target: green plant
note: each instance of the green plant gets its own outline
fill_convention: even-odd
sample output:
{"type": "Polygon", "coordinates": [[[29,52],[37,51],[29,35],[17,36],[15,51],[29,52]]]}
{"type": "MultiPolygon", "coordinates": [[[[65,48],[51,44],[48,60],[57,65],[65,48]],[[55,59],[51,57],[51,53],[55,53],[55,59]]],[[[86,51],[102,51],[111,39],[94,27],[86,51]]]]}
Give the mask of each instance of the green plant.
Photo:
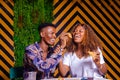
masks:
{"type": "Polygon", "coordinates": [[[14,50],[16,62],[15,60],[15,66],[19,66],[23,65],[23,58],[25,47],[29,45],[30,44],[34,43],[35,41],[39,41],[40,37],[39,39],[38,28],[39,24],[45,22],[52,22],[53,18],[52,14],[53,8],[53,0],[14,0],[15,5],[14,6],[14,27],[13,25],[14,33],[14,50]]]}

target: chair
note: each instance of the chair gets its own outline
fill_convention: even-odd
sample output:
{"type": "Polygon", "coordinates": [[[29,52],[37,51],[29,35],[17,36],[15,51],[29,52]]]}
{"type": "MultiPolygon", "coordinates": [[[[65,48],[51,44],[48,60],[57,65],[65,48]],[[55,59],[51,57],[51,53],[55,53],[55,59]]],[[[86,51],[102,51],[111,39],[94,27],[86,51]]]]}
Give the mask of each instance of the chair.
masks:
{"type": "Polygon", "coordinates": [[[13,80],[17,78],[23,78],[23,73],[24,67],[22,66],[18,67],[14,67],[10,68],[10,80],[13,80]]]}

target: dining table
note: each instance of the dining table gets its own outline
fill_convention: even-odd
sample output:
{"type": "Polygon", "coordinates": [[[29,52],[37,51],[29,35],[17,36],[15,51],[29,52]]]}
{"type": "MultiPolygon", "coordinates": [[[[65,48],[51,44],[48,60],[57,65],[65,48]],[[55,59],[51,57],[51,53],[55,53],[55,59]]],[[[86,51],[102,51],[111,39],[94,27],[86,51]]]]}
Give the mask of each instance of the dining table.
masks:
{"type": "Polygon", "coordinates": [[[108,79],[100,77],[90,78],[85,77],[81,78],[77,78],[79,77],[75,78],[56,78],[44,79],[40,79],[43,80],[111,80],[113,79],[108,79]]]}

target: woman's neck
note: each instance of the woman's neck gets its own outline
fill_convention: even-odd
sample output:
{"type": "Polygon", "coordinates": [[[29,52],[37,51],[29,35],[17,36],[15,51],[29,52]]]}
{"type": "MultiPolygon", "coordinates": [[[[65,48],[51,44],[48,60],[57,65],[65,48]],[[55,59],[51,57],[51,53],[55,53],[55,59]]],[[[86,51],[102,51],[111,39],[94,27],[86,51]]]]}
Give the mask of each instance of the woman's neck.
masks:
{"type": "Polygon", "coordinates": [[[75,51],[76,54],[79,58],[83,57],[83,52],[81,48],[79,47],[77,47],[75,51]]]}

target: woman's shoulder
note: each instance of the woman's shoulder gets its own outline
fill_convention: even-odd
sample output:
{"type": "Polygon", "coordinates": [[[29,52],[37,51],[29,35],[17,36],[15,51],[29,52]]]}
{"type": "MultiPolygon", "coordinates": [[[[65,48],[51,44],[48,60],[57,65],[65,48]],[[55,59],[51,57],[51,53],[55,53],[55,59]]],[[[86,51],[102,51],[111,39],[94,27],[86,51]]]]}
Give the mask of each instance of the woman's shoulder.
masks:
{"type": "Polygon", "coordinates": [[[74,52],[67,52],[63,54],[65,55],[63,56],[73,56],[74,52]]]}

